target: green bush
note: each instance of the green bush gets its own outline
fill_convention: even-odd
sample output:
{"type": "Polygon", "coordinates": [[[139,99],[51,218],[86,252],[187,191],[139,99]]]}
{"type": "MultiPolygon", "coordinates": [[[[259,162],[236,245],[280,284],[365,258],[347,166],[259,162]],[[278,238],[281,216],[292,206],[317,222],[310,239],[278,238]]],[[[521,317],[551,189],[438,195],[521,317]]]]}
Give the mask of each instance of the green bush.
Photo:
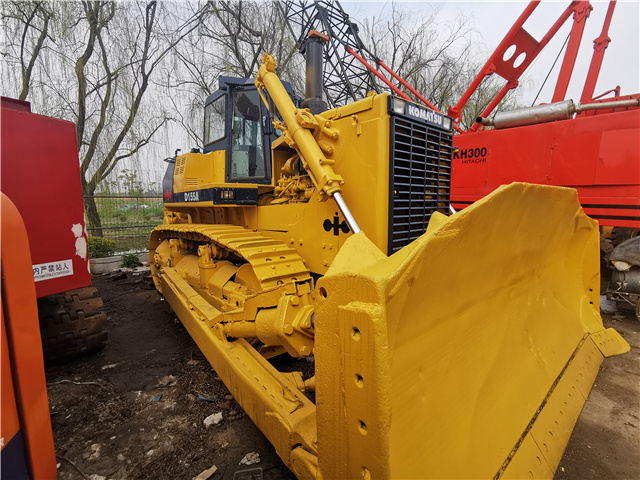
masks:
{"type": "Polygon", "coordinates": [[[123,256],[123,260],[121,265],[122,267],[131,268],[135,268],[139,266],[140,264],[139,259],[137,254],[133,253],[130,253],[123,256]]]}
{"type": "Polygon", "coordinates": [[[114,254],[116,245],[115,241],[104,238],[103,237],[89,236],[88,240],[89,258],[100,258],[110,256],[114,254]]]}

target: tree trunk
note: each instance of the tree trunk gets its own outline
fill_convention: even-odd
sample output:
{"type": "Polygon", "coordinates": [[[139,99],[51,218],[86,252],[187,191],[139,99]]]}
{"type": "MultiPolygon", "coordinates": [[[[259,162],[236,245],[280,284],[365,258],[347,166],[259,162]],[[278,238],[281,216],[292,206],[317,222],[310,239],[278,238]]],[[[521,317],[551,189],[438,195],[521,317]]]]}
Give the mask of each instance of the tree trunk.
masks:
{"type": "Polygon", "coordinates": [[[93,194],[91,194],[84,197],[84,204],[86,216],[88,233],[90,236],[94,236],[103,237],[103,233],[101,221],[97,208],[93,194]]]}

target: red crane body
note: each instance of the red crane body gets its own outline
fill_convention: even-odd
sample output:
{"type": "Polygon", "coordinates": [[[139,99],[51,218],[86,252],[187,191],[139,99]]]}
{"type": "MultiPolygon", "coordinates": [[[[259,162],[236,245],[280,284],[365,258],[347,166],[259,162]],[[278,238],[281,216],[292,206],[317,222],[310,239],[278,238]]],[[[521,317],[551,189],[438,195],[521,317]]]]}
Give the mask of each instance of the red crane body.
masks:
{"type": "Polygon", "coordinates": [[[640,227],[640,110],[631,110],[500,130],[496,129],[454,136],[455,150],[452,163],[452,186],[451,203],[454,209],[461,209],[490,193],[501,185],[517,181],[541,184],[568,186],[576,189],[585,212],[604,226],[640,227]]]}
{"type": "Polygon", "coordinates": [[[488,194],[501,185],[516,181],[572,187],[576,189],[585,212],[604,226],[640,228],[640,121],[639,94],[620,96],[618,87],[596,98],[592,97],[605,50],[609,42],[608,31],[616,2],[610,2],[601,34],[594,42],[594,52],[580,101],[589,105],[570,104],[569,114],[556,121],[550,112],[557,103],[548,104],[547,117],[535,113],[535,108],[520,110],[520,119],[527,117],[526,121],[498,124],[499,112],[492,121],[486,119],[509,89],[517,87],[519,77],[572,13],[574,22],[553,96],[553,103],[564,99],[573,69],[587,18],[592,9],[588,1],[571,3],[539,43],[521,27],[540,2],[531,2],[508,33],[457,105],[448,111],[457,120],[468,99],[486,76],[496,73],[508,81],[470,129],[455,136],[452,169],[451,204],[454,209],[461,209],[488,194]],[[514,54],[505,61],[504,54],[515,45],[514,54]],[[596,100],[613,91],[616,97],[596,100]],[[495,129],[482,128],[488,124],[495,124],[495,129]],[[520,56],[522,64],[515,66],[520,56]],[[604,101],[610,107],[602,109],[604,101]]]}

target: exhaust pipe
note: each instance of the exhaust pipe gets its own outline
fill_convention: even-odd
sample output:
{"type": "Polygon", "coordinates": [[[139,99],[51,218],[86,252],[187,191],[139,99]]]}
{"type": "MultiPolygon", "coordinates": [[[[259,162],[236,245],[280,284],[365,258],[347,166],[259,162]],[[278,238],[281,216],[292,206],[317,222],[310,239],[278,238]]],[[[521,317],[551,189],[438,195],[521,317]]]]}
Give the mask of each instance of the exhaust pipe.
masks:
{"type": "Polygon", "coordinates": [[[311,30],[307,39],[303,41],[299,51],[305,56],[306,65],[305,99],[302,103],[302,108],[309,108],[312,114],[315,115],[327,110],[327,104],[322,100],[323,86],[323,47],[325,42],[328,41],[329,37],[315,30],[311,30]]]}
{"type": "Polygon", "coordinates": [[[543,123],[560,120],[564,120],[572,118],[574,114],[585,111],[640,106],[640,99],[629,99],[625,100],[585,104],[578,103],[574,104],[572,100],[567,100],[549,104],[541,105],[503,112],[498,112],[492,119],[477,117],[476,122],[486,126],[492,126],[497,129],[508,128],[543,123]]]}
{"type": "MultiPolygon", "coordinates": [[[[323,47],[325,42],[328,41],[329,37],[316,30],[311,30],[307,38],[302,44],[299,51],[305,56],[306,65],[305,100],[301,103],[302,108],[309,108],[313,115],[319,114],[327,110],[327,105],[322,98],[323,88],[323,47]]],[[[360,232],[360,228],[343,199],[340,192],[334,192],[332,196],[349,227],[354,234],[360,232]]]]}

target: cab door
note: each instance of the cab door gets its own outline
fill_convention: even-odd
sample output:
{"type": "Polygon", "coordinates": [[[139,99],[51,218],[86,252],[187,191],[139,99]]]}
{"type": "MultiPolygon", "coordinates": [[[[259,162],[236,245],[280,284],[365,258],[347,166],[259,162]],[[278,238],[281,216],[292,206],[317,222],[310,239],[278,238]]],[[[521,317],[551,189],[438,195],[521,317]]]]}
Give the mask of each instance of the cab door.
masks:
{"type": "Polygon", "coordinates": [[[248,83],[237,85],[228,83],[209,98],[205,107],[204,136],[204,153],[225,150],[226,174],[225,182],[233,183],[271,184],[270,142],[274,139],[270,118],[257,90],[253,84],[244,79],[248,83]]]}
{"type": "Polygon", "coordinates": [[[229,132],[230,143],[227,158],[226,181],[232,183],[271,184],[271,165],[269,151],[269,147],[266,143],[265,135],[263,126],[268,120],[258,91],[254,88],[238,87],[231,92],[231,106],[229,132]]]}

